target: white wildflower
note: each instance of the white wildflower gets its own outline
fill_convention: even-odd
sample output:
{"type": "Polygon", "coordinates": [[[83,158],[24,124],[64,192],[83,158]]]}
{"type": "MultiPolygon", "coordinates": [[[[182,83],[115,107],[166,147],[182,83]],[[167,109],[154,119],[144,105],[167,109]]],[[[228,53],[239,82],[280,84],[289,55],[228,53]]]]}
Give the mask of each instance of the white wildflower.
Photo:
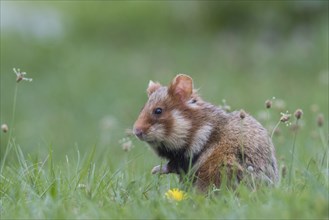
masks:
{"type": "Polygon", "coordinates": [[[2,124],[1,127],[1,129],[5,134],[8,130],[8,125],[6,124],[2,124]]]}
{"type": "Polygon", "coordinates": [[[32,78],[28,78],[24,77],[27,73],[25,72],[21,72],[20,69],[17,69],[17,71],[14,67],[13,70],[16,75],[16,82],[18,83],[23,80],[25,81],[32,82],[33,79],[32,78]]]}
{"type": "Polygon", "coordinates": [[[129,137],[125,138],[124,138],[119,141],[119,142],[121,145],[121,146],[124,151],[130,151],[134,146],[132,142],[129,137]]]}

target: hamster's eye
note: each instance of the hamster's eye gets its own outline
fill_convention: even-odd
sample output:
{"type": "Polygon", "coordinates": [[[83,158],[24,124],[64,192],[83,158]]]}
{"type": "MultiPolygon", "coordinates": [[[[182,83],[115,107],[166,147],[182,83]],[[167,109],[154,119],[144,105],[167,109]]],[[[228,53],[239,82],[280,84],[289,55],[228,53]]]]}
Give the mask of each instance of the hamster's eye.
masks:
{"type": "Polygon", "coordinates": [[[198,101],[196,99],[192,99],[191,101],[190,99],[188,103],[190,104],[194,104],[198,101]]]}
{"type": "Polygon", "coordinates": [[[156,115],[160,115],[162,112],[163,111],[162,108],[158,108],[154,109],[154,112],[152,112],[156,115]]]}

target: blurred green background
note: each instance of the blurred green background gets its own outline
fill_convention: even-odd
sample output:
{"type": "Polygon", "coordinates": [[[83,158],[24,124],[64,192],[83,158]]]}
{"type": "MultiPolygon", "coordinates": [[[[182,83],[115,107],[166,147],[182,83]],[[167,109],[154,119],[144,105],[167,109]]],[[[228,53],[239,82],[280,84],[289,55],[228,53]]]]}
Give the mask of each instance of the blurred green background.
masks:
{"type": "MultiPolygon", "coordinates": [[[[25,153],[45,155],[51,146],[58,160],[65,160],[65,155],[77,151],[88,152],[92,146],[97,145],[97,153],[107,157],[114,163],[122,158],[123,152],[119,141],[126,136],[125,130],[132,127],[141,107],[147,99],[145,89],[150,79],[166,84],[178,73],[186,73],[192,76],[204,99],[219,105],[224,98],[233,109],[244,109],[256,117],[264,108],[264,101],[273,97],[284,100],[286,104],[285,110],[292,112],[297,108],[302,108],[305,114],[304,125],[309,130],[316,127],[314,111],[321,112],[328,118],[328,1],[233,1],[123,1],[1,1],[1,123],[10,124],[15,86],[15,76],[12,69],[19,68],[34,80],[30,83],[24,81],[19,83],[15,124],[13,125],[15,139],[25,153]]],[[[131,151],[133,155],[140,153],[147,157],[152,154],[143,144],[133,139],[134,144],[138,145],[131,151]]],[[[7,142],[8,135],[1,133],[1,158],[7,142]]],[[[279,155],[283,153],[277,143],[279,155]]],[[[274,122],[281,116],[278,112],[274,122]]],[[[304,132],[305,136],[311,132],[304,132]]]]}

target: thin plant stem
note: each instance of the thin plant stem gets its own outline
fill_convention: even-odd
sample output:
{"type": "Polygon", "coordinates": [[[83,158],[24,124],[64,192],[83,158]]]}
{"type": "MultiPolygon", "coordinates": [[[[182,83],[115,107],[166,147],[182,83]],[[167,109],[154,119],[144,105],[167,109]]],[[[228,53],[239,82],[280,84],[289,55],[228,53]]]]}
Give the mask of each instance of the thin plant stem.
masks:
{"type": "Polygon", "coordinates": [[[320,127],[319,132],[320,138],[323,146],[324,152],[321,164],[321,166],[323,165],[325,158],[326,156],[327,158],[326,165],[326,169],[329,170],[329,156],[328,158],[329,152],[329,140],[326,140],[322,127],[321,129],[320,127]]]}
{"type": "MultiPolygon", "coordinates": [[[[292,153],[291,159],[291,163],[289,173],[289,186],[291,183],[292,179],[293,167],[294,161],[295,147],[296,139],[298,131],[297,129],[294,133],[294,136],[292,150],[291,155],[292,153]]],[[[298,118],[296,122],[296,127],[298,127],[298,118]]]]}
{"type": "Polygon", "coordinates": [[[0,170],[0,174],[2,174],[4,166],[5,166],[6,159],[11,149],[11,139],[13,134],[14,126],[15,119],[16,105],[18,90],[18,84],[17,82],[15,87],[14,94],[13,104],[12,113],[12,117],[9,132],[6,148],[4,156],[2,161],[0,170]]]}
{"type": "Polygon", "coordinates": [[[274,127],[271,134],[271,139],[272,139],[275,131],[281,122],[281,120],[278,121],[278,122],[274,127]]]}
{"type": "Polygon", "coordinates": [[[241,149],[242,157],[243,166],[245,166],[245,159],[244,152],[245,154],[244,149],[244,143],[243,139],[244,125],[244,121],[242,118],[240,121],[240,131],[239,140],[241,149]]]}
{"type": "Polygon", "coordinates": [[[267,111],[267,125],[269,123],[270,119],[270,112],[268,108],[267,109],[266,113],[267,111]]]}

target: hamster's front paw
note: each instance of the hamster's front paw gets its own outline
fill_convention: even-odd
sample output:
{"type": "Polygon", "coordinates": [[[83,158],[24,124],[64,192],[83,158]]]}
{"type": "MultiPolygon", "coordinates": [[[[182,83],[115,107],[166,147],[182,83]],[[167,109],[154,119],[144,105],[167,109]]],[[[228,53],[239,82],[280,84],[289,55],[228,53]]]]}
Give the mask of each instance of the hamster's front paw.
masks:
{"type": "Polygon", "coordinates": [[[159,174],[157,173],[162,174],[166,174],[170,173],[168,167],[168,165],[166,164],[164,165],[158,165],[154,167],[153,168],[151,171],[152,174],[159,174]]]}

